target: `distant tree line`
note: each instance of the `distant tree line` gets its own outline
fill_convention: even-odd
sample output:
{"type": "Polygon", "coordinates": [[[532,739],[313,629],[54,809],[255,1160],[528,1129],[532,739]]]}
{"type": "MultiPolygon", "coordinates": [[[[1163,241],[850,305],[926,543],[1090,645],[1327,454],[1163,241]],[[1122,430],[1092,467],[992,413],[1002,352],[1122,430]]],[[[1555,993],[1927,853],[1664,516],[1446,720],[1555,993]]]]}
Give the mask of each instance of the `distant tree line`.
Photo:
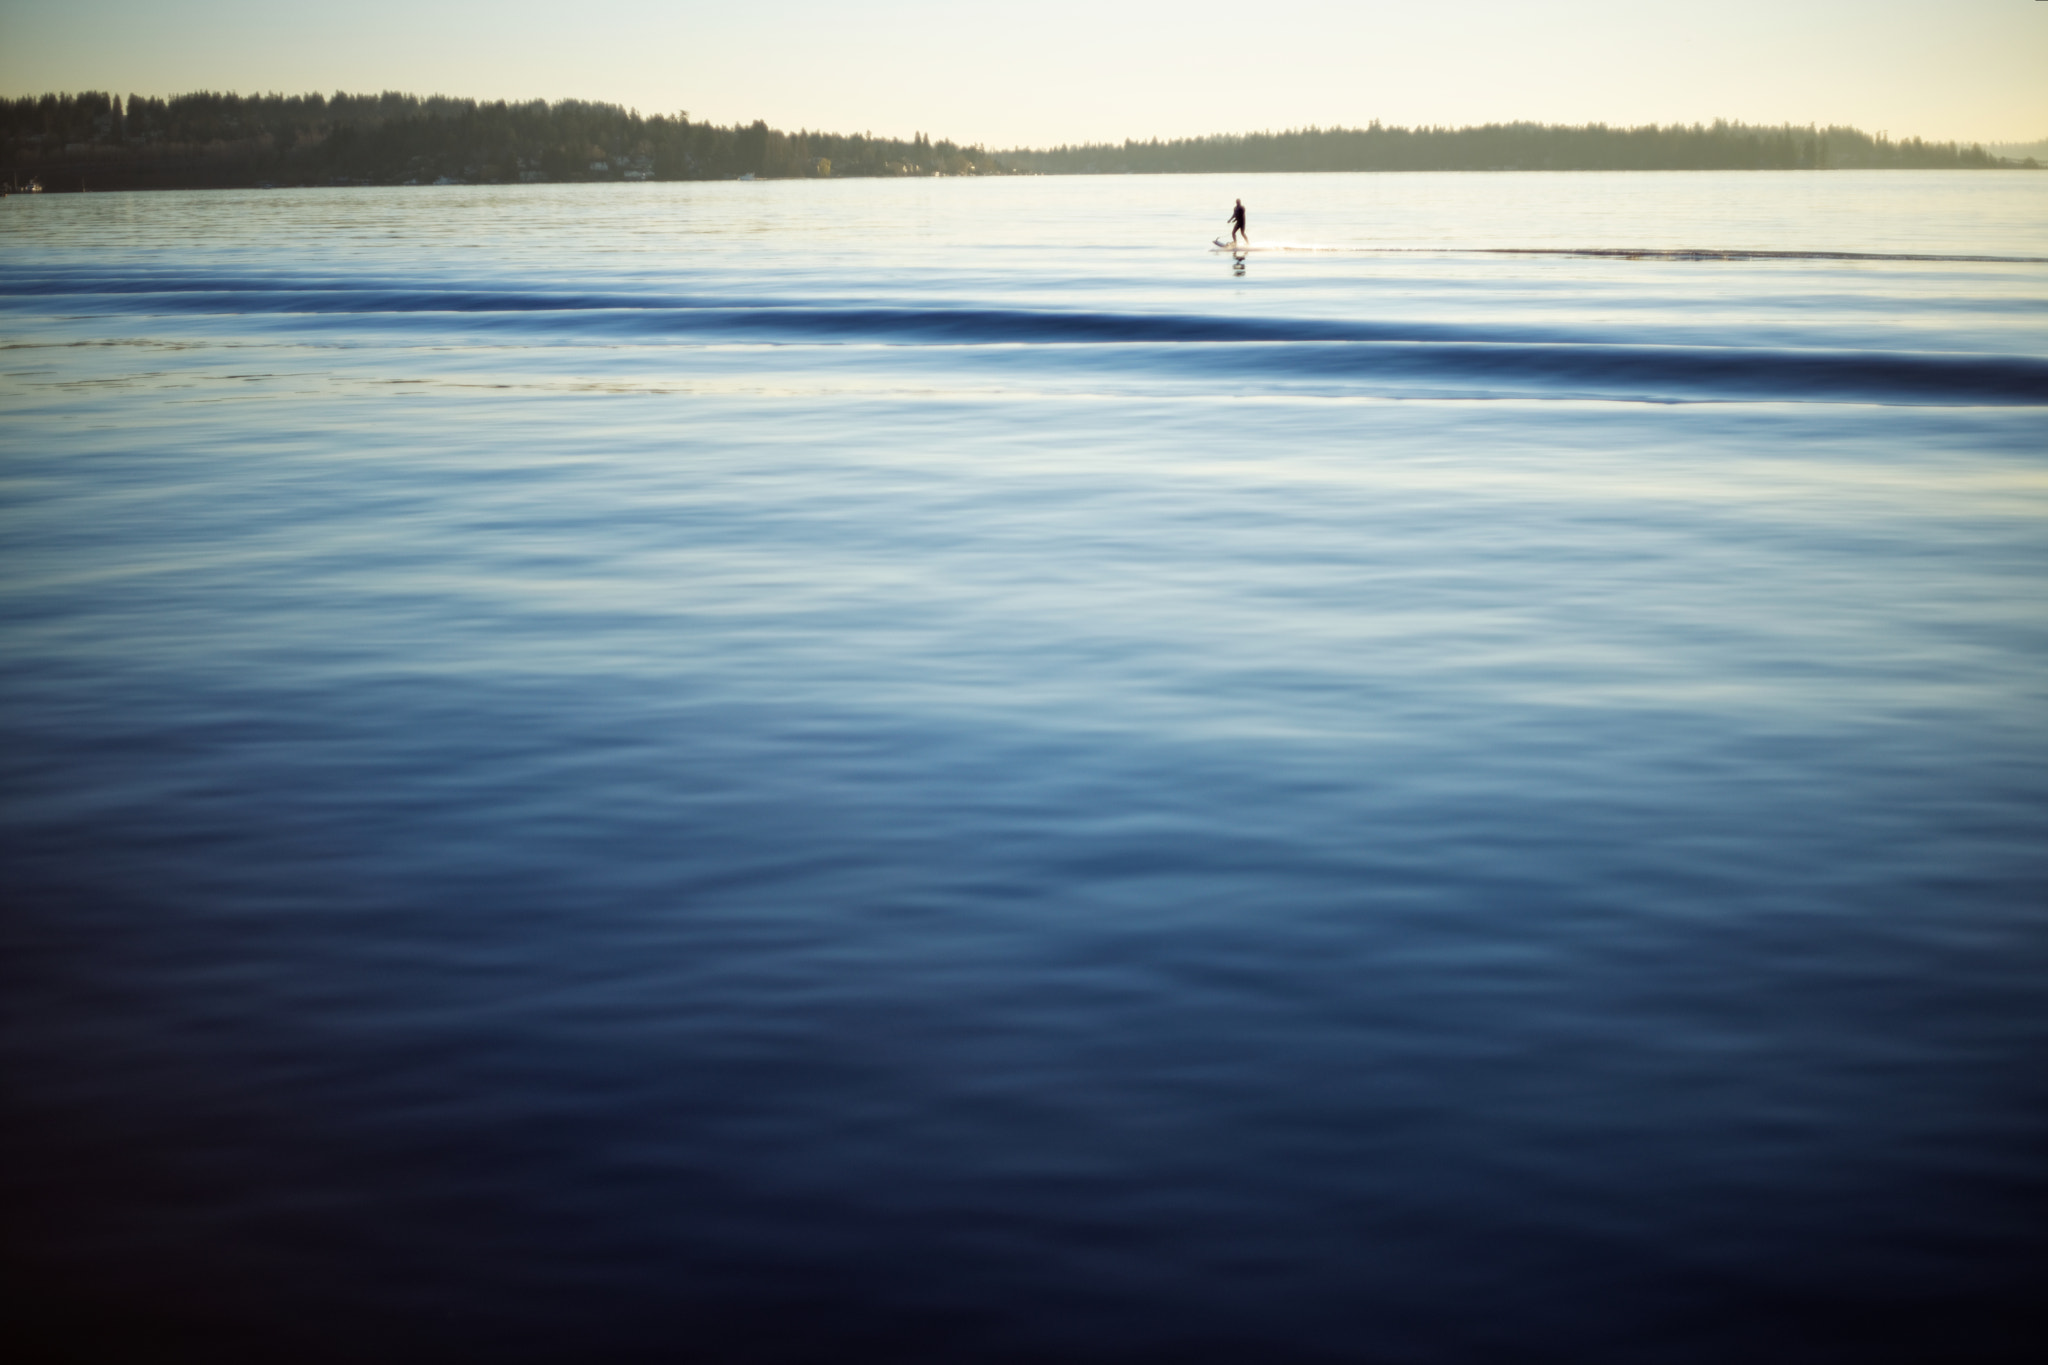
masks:
{"type": "Polygon", "coordinates": [[[727,127],[691,121],[686,114],[644,116],[615,105],[580,101],[508,103],[401,94],[301,96],[194,93],[166,99],[87,92],[0,100],[0,181],[62,190],[318,184],[494,183],[1039,173],[1056,174],[1184,172],[1985,168],[2036,165],[1995,156],[1980,147],[1873,136],[1851,128],[1754,127],[1737,123],[1637,128],[1503,124],[1458,129],[1370,126],[994,152],[915,134],[911,140],[771,129],[763,122],[727,127]]]}
{"type": "Polygon", "coordinates": [[[387,93],[376,95],[243,96],[202,92],[166,99],[89,92],[0,100],[0,180],[18,184],[34,178],[53,190],[320,184],[488,183],[878,176],[1003,173],[1006,167],[982,149],[917,135],[909,140],[770,129],[764,122],[726,127],[694,122],[684,114],[643,116],[615,105],[578,101],[511,103],[387,93]]]}
{"type": "Polygon", "coordinates": [[[1370,126],[1060,147],[1048,150],[1004,152],[1006,162],[1020,170],[1050,174],[1203,172],[1452,171],[1535,170],[1574,171],[1641,170],[1946,169],[2036,166],[2034,160],[2014,161],[1992,155],[1980,146],[1891,139],[1845,127],[1763,127],[1717,121],[1713,124],[1619,128],[1598,124],[1571,126],[1518,123],[1459,128],[1370,126]]]}

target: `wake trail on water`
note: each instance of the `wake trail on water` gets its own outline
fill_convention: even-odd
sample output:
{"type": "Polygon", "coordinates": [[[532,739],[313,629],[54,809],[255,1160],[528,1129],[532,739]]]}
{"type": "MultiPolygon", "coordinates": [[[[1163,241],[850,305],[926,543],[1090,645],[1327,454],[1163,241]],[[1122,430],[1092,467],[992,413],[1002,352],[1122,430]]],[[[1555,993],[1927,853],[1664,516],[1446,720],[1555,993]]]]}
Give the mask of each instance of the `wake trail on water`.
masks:
{"type": "Polygon", "coordinates": [[[2048,257],[1990,255],[1709,248],[1373,246],[1280,242],[1251,246],[1230,246],[1218,242],[1209,249],[1212,254],[1292,253],[1350,255],[1461,255],[1567,257],[1607,259],[1691,261],[1803,261],[2027,264],[2048,264],[2048,257]]]}

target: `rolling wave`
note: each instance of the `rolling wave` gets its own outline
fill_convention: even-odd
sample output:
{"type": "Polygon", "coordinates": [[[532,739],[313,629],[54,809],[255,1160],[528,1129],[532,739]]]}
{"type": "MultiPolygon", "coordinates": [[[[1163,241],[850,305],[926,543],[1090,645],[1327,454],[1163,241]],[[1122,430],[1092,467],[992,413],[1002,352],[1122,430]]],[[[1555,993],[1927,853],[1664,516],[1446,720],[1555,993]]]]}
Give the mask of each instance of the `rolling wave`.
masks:
{"type": "Polygon", "coordinates": [[[544,345],[564,342],[1042,348],[1045,356],[1074,347],[1122,348],[1128,364],[1152,371],[1184,365],[1196,373],[1360,386],[1371,392],[1638,399],[1656,401],[1798,401],[2048,406],[2048,357],[1966,351],[1832,349],[1653,342],[1636,336],[1467,324],[1017,307],[765,304],[623,291],[423,288],[398,282],[228,281],[200,276],[72,279],[52,271],[0,289],[0,310],[141,317],[294,316],[326,319],[329,326],[478,331],[544,345]]]}

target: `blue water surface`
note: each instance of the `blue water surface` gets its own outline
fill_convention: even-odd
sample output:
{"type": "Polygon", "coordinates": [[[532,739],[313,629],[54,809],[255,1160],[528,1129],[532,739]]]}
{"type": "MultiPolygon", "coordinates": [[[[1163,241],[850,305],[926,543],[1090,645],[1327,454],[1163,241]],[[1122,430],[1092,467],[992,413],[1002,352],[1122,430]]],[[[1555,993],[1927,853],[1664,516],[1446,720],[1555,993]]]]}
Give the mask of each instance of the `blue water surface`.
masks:
{"type": "Polygon", "coordinates": [[[1810,174],[1127,177],[47,196],[0,200],[0,938],[1,1184],[11,1316],[55,1359],[325,1360],[1706,1361],[2034,1360],[2048,1275],[2048,180],[2027,174],[1810,174]],[[1258,250],[1218,254],[1208,241],[1241,193],[1258,250]]]}

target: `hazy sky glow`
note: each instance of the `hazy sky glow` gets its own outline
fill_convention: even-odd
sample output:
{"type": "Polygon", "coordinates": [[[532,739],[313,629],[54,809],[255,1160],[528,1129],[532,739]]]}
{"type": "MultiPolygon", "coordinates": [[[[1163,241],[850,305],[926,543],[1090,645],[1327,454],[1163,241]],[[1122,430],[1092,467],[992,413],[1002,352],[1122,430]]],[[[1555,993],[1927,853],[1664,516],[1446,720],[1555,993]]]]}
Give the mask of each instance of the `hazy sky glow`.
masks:
{"type": "Polygon", "coordinates": [[[506,99],[585,97],[723,123],[764,118],[774,125],[906,135],[915,130],[998,147],[1370,122],[1453,125],[1515,119],[1555,122],[1837,122],[1927,138],[2017,141],[2048,137],[2048,5],[2031,0],[1725,0],[1714,6],[1651,5],[1639,0],[1470,0],[1460,4],[1339,0],[1254,4],[1208,0],[1056,0],[970,8],[928,0],[755,0],[746,6],[678,0],[368,0],[313,7],[261,0],[0,0],[0,92],[90,89],[162,95],[202,89],[287,92],[388,89],[506,99]]]}

